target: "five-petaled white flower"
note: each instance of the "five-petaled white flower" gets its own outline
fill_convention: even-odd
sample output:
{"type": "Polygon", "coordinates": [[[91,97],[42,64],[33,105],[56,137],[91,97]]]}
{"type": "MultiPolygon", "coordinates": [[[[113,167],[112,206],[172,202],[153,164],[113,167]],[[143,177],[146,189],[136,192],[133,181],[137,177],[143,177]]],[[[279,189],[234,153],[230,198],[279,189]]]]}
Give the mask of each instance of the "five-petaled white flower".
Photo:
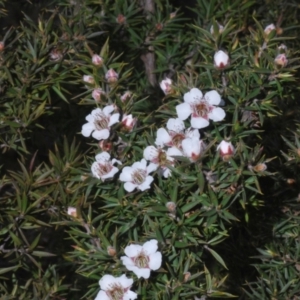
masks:
{"type": "Polygon", "coordinates": [[[162,256],[161,252],[157,251],[158,247],[158,240],[153,239],[143,244],[143,246],[139,245],[135,245],[133,244],[125,248],[124,251],[126,255],[121,257],[121,260],[128,270],[133,271],[137,276],[139,278],[144,277],[142,278],[148,279],[150,275],[151,270],[157,270],[160,268],[162,261],[162,256]]]}
{"type": "Polygon", "coordinates": [[[124,187],[127,192],[131,192],[136,188],[142,191],[149,189],[152,182],[154,180],[152,176],[149,176],[149,173],[153,172],[157,168],[155,164],[151,163],[147,167],[147,162],[144,158],[139,162],[135,162],[131,167],[127,166],[123,168],[122,172],[120,175],[119,179],[123,182],[125,182],[124,187]]]}
{"type": "Polygon", "coordinates": [[[114,124],[118,122],[120,114],[119,113],[111,114],[115,108],[114,105],[109,105],[102,109],[98,108],[94,109],[85,119],[89,122],[82,126],[82,132],[83,136],[87,137],[91,135],[96,139],[99,140],[107,139],[110,135],[110,127],[114,124]]]}
{"type": "Polygon", "coordinates": [[[194,137],[200,139],[200,134],[198,129],[194,129],[190,128],[185,130],[184,122],[178,118],[174,119],[172,118],[167,121],[167,130],[163,128],[159,128],[157,132],[157,137],[155,143],[158,146],[162,147],[166,146],[170,147],[168,150],[168,154],[172,156],[183,156],[182,149],[182,141],[187,138],[192,138],[194,137]]]}
{"type": "Polygon", "coordinates": [[[225,115],[225,111],[221,108],[214,106],[220,104],[221,98],[217,91],[213,90],[208,92],[203,96],[202,92],[196,88],[192,88],[188,93],[184,94],[184,100],[185,102],[176,106],[176,109],[179,119],[186,120],[191,114],[191,127],[200,129],[209,126],[209,119],[210,119],[216,122],[224,119],[225,115]]]}
{"type": "Polygon", "coordinates": [[[157,148],[153,146],[149,146],[144,149],[144,158],[152,163],[156,166],[156,170],[159,166],[162,174],[165,178],[167,178],[171,175],[171,171],[168,167],[168,165],[174,166],[174,158],[169,155],[168,151],[170,150],[166,151],[159,147],[157,148]]]}
{"type": "Polygon", "coordinates": [[[97,295],[95,299],[96,300],[133,300],[137,298],[137,294],[129,289],[131,288],[134,279],[128,278],[124,274],[119,277],[114,277],[111,275],[105,275],[100,279],[99,284],[101,289],[97,295]]]}
{"type": "Polygon", "coordinates": [[[102,153],[96,155],[96,162],[93,163],[91,167],[92,172],[94,177],[95,177],[104,181],[105,179],[112,178],[119,170],[118,168],[113,165],[116,163],[121,164],[120,160],[114,159],[110,160],[110,154],[106,152],[102,152],[102,153]]]}

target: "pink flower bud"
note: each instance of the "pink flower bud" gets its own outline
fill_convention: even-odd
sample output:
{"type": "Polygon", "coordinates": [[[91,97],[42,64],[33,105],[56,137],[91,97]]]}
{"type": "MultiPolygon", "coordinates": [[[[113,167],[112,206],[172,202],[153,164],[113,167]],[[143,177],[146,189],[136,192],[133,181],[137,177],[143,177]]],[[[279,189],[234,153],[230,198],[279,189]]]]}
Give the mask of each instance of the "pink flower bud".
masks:
{"type": "Polygon", "coordinates": [[[93,90],[92,95],[93,99],[97,102],[101,102],[101,97],[105,95],[105,93],[101,88],[97,88],[93,90]]]}
{"type": "Polygon", "coordinates": [[[113,69],[109,69],[106,74],[105,76],[106,80],[110,83],[115,83],[118,79],[119,76],[118,73],[116,73],[113,69]]]}
{"type": "Polygon", "coordinates": [[[287,65],[288,61],[288,59],[287,59],[285,54],[284,53],[282,54],[277,55],[274,61],[276,65],[280,66],[281,67],[285,67],[287,65]]]}
{"type": "Polygon", "coordinates": [[[92,57],[92,63],[97,66],[101,67],[103,65],[103,61],[102,57],[101,57],[98,55],[94,54],[92,57]]]}
{"type": "Polygon", "coordinates": [[[137,120],[137,118],[133,118],[131,114],[129,115],[127,115],[125,114],[122,119],[122,123],[123,127],[126,131],[131,132],[136,124],[137,120]]]}
{"type": "Polygon", "coordinates": [[[50,53],[49,56],[50,56],[50,60],[54,61],[58,61],[62,59],[63,55],[61,51],[57,48],[53,48],[50,53]]]}
{"type": "Polygon", "coordinates": [[[132,95],[133,94],[129,91],[126,91],[120,98],[122,102],[124,102],[128,100],[132,95]]]}
{"type": "Polygon", "coordinates": [[[0,52],[2,52],[3,51],[5,47],[5,43],[2,41],[0,41],[0,52]]]}
{"type": "Polygon", "coordinates": [[[221,158],[222,156],[223,161],[227,161],[234,155],[235,151],[235,149],[231,142],[227,142],[224,140],[218,145],[217,150],[218,151],[219,151],[221,158]]]}
{"type": "Polygon", "coordinates": [[[265,35],[269,35],[273,30],[276,30],[276,28],[274,24],[273,23],[265,27],[264,31],[265,35]]]}
{"type": "Polygon", "coordinates": [[[68,207],[67,213],[69,213],[67,214],[75,218],[77,217],[77,211],[75,207],[68,207]]]}
{"type": "Polygon", "coordinates": [[[170,213],[175,213],[176,211],[176,203],[172,202],[167,202],[166,205],[166,207],[170,213]]]}
{"type": "Polygon", "coordinates": [[[113,144],[109,141],[105,140],[101,140],[98,144],[100,148],[101,149],[103,150],[101,151],[109,152],[112,148],[113,144]]]}
{"type": "Polygon", "coordinates": [[[112,257],[116,255],[116,249],[114,247],[110,246],[107,247],[107,252],[109,256],[113,256],[112,257]]]}
{"type": "Polygon", "coordinates": [[[214,56],[214,64],[216,68],[221,69],[222,69],[226,67],[230,64],[230,62],[228,54],[221,50],[220,50],[216,52],[214,56]]]}
{"type": "Polygon", "coordinates": [[[166,78],[166,79],[161,81],[160,84],[160,86],[162,90],[166,95],[171,93],[172,91],[171,84],[172,86],[172,80],[170,78],[166,78]]]}
{"type": "Polygon", "coordinates": [[[117,23],[121,25],[125,24],[126,22],[126,17],[123,15],[121,14],[120,13],[116,19],[117,23]]]}

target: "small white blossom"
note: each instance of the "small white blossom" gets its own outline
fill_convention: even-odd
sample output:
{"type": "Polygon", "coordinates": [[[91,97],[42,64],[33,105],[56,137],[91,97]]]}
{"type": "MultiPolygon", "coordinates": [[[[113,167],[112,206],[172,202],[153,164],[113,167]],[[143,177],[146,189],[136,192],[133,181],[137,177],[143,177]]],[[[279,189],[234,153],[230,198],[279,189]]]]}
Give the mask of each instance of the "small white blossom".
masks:
{"type": "Polygon", "coordinates": [[[168,167],[168,165],[174,166],[174,158],[171,157],[168,153],[168,151],[166,151],[160,148],[161,147],[157,148],[153,146],[149,146],[144,149],[144,158],[152,163],[158,168],[160,167],[161,172],[164,177],[167,178],[171,175],[171,171],[168,167]]]}
{"type": "Polygon", "coordinates": [[[171,91],[172,80],[170,78],[166,78],[166,79],[161,81],[160,84],[160,86],[162,90],[166,95],[170,93],[171,91]]]}
{"type": "Polygon", "coordinates": [[[114,110],[115,109],[114,105],[108,105],[110,106],[106,106],[103,110],[99,108],[94,109],[85,119],[89,122],[82,126],[82,135],[86,137],[90,136],[92,133],[92,135],[95,139],[100,140],[107,139],[110,135],[110,128],[111,126],[119,121],[119,113],[111,114],[114,110]]]}
{"type": "Polygon", "coordinates": [[[151,270],[155,271],[159,269],[161,265],[162,261],[162,256],[161,252],[157,251],[158,247],[158,240],[153,239],[143,244],[143,246],[139,245],[135,245],[133,244],[125,248],[124,251],[126,255],[121,257],[121,260],[128,270],[133,271],[137,276],[139,278],[144,277],[142,278],[149,279],[151,270]]]}
{"type": "Polygon", "coordinates": [[[105,179],[112,178],[119,170],[118,168],[113,165],[116,163],[120,164],[122,163],[118,160],[114,159],[110,160],[110,154],[106,152],[102,152],[102,153],[96,155],[96,162],[93,163],[91,167],[92,172],[94,177],[95,177],[104,181],[105,179]]]}
{"type": "Polygon", "coordinates": [[[131,167],[127,166],[123,168],[122,172],[120,175],[120,181],[125,182],[124,187],[127,192],[131,192],[136,188],[142,191],[149,189],[151,184],[154,179],[152,176],[149,176],[150,173],[156,170],[157,166],[151,163],[147,167],[147,162],[144,158],[139,162],[135,162],[131,167]]]}
{"type": "Polygon", "coordinates": [[[221,69],[222,69],[226,67],[230,64],[230,62],[228,54],[221,50],[220,50],[216,52],[214,56],[214,64],[216,68],[221,69]]]}
{"type": "Polygon", "coordinates": [[[96,300],[132,300],[137,299],[137,295],[136,293],[131,291],[130,289],[133,283],[133,279],[129,278],[127,278],[124,274],[119,277],[114,277],[111,275],[105,275],[100,279],[99,284],[101,289],[97,295],[95,299],[96,300]]]}
{"type": "Polygon", "coordinates": [[[268,35],[274,30],[276,30],[276,28],[274,24],[272,23],[273,24],[269,24],[269,25],[265,27],[264,32],[267,36],[268,35]]]}
{"type": "Polygon", "coordinates": [[[195,137],[200,138],[200,134],[198,129],[194,129],[190,128],[185,130],[184,122],[178,118],[174,119],[175,118],[170,118],[167,123],[167,130],[163,128],[159,128],[157,132],[157,137],[155,143],[158,146],[162,147],[166,146],[170,147],[169,151],[169,155],[174,156],[183,156],[182,149],[182,141],[186,138],[190,138],[195,137]]]}
{"type": "Polygon", "coordinates": [[[209,118],[215,122],[223,120],[225,117],[225,111],[221,108],[214,106],[220,104],[221,98],[217,91],[213,90],[208,92],[203,96],[202,92],[198,88],[194,88],[184,95],[184,100],[185,102],[176,106],[177,114],[180,120],[186,120],[191,114],[191,127],[200,129],[209,126],[209,118]]]}

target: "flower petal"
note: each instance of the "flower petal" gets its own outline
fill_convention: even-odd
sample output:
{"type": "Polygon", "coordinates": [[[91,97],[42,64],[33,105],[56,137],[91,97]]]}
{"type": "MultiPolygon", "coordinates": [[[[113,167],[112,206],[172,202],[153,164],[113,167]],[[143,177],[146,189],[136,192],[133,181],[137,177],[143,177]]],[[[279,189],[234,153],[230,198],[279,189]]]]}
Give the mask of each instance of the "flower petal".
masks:
{"type": "Polygon", "coordinates": [[[127,166],[122,169],[122,173],[120,175],[119,180],[123,182],[130,181],[132,180],[132,171],[133,171],[132,167],[127,166]]]}
{"type": "Polygon", "coordinates": [[[154,171],[156,171],[159,166],[159,165],[154,163],[150,163],[149,166],[147,166],[146,170],[147,168],[147,174],[149,174],[154,171]]]}
{"type": "Polygon", "coordinates": [[[200,129],[208,126],[209,125],[209,121],[201,117],[192,117],[191,120],[191,126],[194,128],[200,129]]]}
{"type": "Polygon", "coordinates": [[[182,103],[176,106],[176,108],[177,114],[179,119],[181,120],[185,120],[191,115],[192,111],[190,105],[187,103],[182,103]]]}
{"type": "Polygon", "coordinates": [[[101,289],[103,290],[107,290],[109,289],[111,284],[114,283],[116,283],[116,278],[114,276],[110,275],[105,275],[100,279],[99,284],[101,289]]]}
{"type": "Polygon", "coordinates": [[[116,123],[119,122],[120,114],[118,113],[114,114],[110,117],[110,118],[108,126],[111,126],[116,123]]]}
{"type": "Polygon", "coordinates": [[[187,103],[193,103],[202,99],[203,98],[203,94],[202,93],[199,89],[195,88],[192,88],[190,91],[190,92],[185,93],[184,96],[184,101],[187,103]]]}
{"type": "Polygon", "coordinates": [[[123,300],[132,300],[137,299],[137,293],[134,292],[130,290],[128,290],[123,296],[123,300]]]}
{"type": "Polygon", "coordinates": [[[207,92],[204,97],[207,102],[211,105],[219,105],[221,101],[221,97],[217,91],[213,90],[208,92],[207,92]]]}
{"type": "Polygon", "coordinates": [[[161,266],[162,262],[162,256],[161,252],[157,252],[152,254],[149,256],[149,267],[150,269],[156,271],[154,270],[158,270],[161,266]]]}
{"type": "Polygon", "coordinates": [[[171,176],[172,173],[170,169],[166,167],[163,169],[162,170],[162,174],[164,178],[169,178],[167,177],[171,176]]]}
{"type": "Polygon", "coordinates": [[[107,152],[103,152],[98,154],[97,154],[95,158],[97,162],[102,163],[103,163],[110,160],[110,154],[107,152]]]}
{"type": "Polygon", "coordinates": [[[121,275],[120,277],[116,277],[116,280],[121,284],[124,289],[130,288],[133,283],[133,279],[131,278],[127,278],[125,274],[121,275]]]}
{"type": "Polygon", "coordinates": [[[150,161],[157,160],[158,156],[158,150],[153,146],[147,146],[144,150],[143,155],[146,160],[150,161]]]}
{"type": "Polygon", "coordinates": [[[127,182],[124,184],[124,188],[127,192],[131,192],[138,186],[136,185],[131,182],[127,182]]]}
{"type": "Polygon", "coordinates": [[[146,255],[147,253],[148,257],[149,255],[155,253],[157,251],[158,247],[158,241],[154,239],[151,240],[146,242],[145,242],[142,247],[146,255]]]}
{"type": "Polygon", "coordinates": [[[107,139],[110,135],[110,131],[107,129],[103,129],[101,130],[96,130],[92,133],[92,137],[93,137],[98,140],[102,140],[107,139]]]}
{"type": "Polygon", "coordinates": [[[157,137],[155,143],[157,145],[162,147],[166,144],[170,142],[171,142],[172,139],[171,138],[169,134],[166,130],[167,129],[161,128],[160,127],[157,131],[156,135],[157,137]]]}
{"type": "Polygon", "coordinates": [[[93,117],[97,115],[97,114],[101,114],[102,113],[102,109],[98,108],[94,109],[91,113],[91,114],[93,117]]]}
{"type": "Polygon", "coordinates": [[[81,132],[83,136],[88,137],[90,136],[92,131],[95,130],[95,127],[93,123],[87,123],[83,125],[82,128],[82,132],[81,132]]]}
{"type": "Polygon", "coordinates": [[[215,122],[220,121],[224,119],[226,115],[225,111],[222,108],[216,107],[208,114],[209,118],[215,122]]]}
{"type": "Polygon", "coordinates": [[[125,246],[124,253],[129,257],[134,257],[138,256],[141,251],[143,250],[143,246],[134,244],[130,245],[126,247],[125,246]]]}
{"type": "Polygon", "coordinates": [[[119,169],[115,167],[114,167],[106,174],[101,176],[101,179],[104,180],[109,178],[113,178],[115,174],[119,171],[119,169]]]}
{"type": "Polygon", "coordinates": [[[135,265],[132,259],[126,256],[123,256],[120,258],[123,264],[128,270],[132,271],[132,268],[136,266],[135,265]]]}
{"type": "Polygon", "coordinates": [[[115,105],[109,105],[103,108],[103,113],[107,116],[109,116],[111,112],[113,112],[115,107],[113,106],[115,105]]]}
{"type": "Polygon", "coordinates": [[[172,147],[167,150],[167,154],[170,156],[183,156],[183,154],[179,149],[175,147],[172,147]]]}
{"type": "Polygon", "coordinates": [[[97,295],[95,299],[96,300],[110,300],[110,299],[106,293],[105,291],[101,290],[100,290],[97,295]]]}
{"type": "Polygon", "coordinates": [[[173,131],[177,133],[181,133],[185,128],[184,122],[178,118],[174,119],[175,118],[170,118],[168,121],[166,126],[169,131],[173,131]]]}
{"type": "Polygon", "coordinates": [[[139,268],[137,267],[132,270],[136,275],[139,278],[143,277],[144,279],[148,279],[150,276],[150,269],[146,268],[139,268]]]}

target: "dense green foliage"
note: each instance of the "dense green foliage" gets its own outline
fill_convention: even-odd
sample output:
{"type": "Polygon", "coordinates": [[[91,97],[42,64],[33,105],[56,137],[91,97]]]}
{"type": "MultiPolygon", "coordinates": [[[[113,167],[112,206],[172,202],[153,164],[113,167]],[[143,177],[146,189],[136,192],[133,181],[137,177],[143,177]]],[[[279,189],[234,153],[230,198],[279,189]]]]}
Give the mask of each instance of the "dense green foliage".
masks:
{"type": "Polygon", "coordinates": [[[0,63],[0,299],[95,299],[101,277],[108,273],[118,277],[124,273],[135,280],[131,289],[138,294],[138,299],[237,299],[300,299],[300,128],[299,91],[300,7],[297,0],[281,1],[194,0],[187,5],[181,1],[161,0],[150,1],[120,0],[57,0],[53,1],[20,2],[17,6],[0,1],[1,34],[0,63]],[[104,181],[93,176],[91,166],[97,154],[106,149],[112,157],[120,160],[119,170],[141,160],[146,147],[155,143],[157,128],[165,127],[169,118],[176,118],[176,106],[183,102],[184,94],[196,87],[204,92],[215,90],[222,96],[226,118],[200,130],[201,138],[206,146],[197,162],[192,162],[185,157],[176,157],[176,164],[169,166],[172,175],[165,178],[155,171],[150,189],[128,193],[118,175],[104,181]],[[125,247],[131,243],[140,244],[152,239],[157,240],[162,257],[162,266],[147,279],[137,279],[121,262],[125,247]],[[121,117],[131,114],[139,120],[131,132],[122,122],[113,125],[106,144],[80,134],[86,117],[96,107],[102,108],[112,103],[121,117]],[[231,64],[220,70],[214,64],[214,53],[220,49],[228,52],[231,64]],[[236,151],[226,160],[216,148],[222,140],[231,141],[236,151]],[[158,84],[165,78],[172,78],[171,91],[165,95],[158,84]],[[281,53],[287,54],[288,63],[281,66],[273,60],[281,53]],[[105,75],[112,69],[118,73],[118,79],[111,84],[105,75]],[[92,97],[93,88],[101,88],[103,93],[97,102],[92,97]],[[96,66],[91,59],[97,53],[104,61],[96,66]],[[277,28],[268,34],[263,29],[273,22],[277,28]],[[83,82],[83,75],[93,76],[94,83],[83,82]],[[147,8],[146,2],[155,3],[154,12],[147,8]],[[21,19],[9,20],[16,10],[21,19]],[[77,209],[73,215],[67,214],[70,207],[77,209]],[[125,101],[122,97],[128,90],[130,94],[125,101]],[[169,202],[175,203],[177,207],[170,209],[169,202]],[[219,24],[225,27],[219,32],[219,24]]]}

